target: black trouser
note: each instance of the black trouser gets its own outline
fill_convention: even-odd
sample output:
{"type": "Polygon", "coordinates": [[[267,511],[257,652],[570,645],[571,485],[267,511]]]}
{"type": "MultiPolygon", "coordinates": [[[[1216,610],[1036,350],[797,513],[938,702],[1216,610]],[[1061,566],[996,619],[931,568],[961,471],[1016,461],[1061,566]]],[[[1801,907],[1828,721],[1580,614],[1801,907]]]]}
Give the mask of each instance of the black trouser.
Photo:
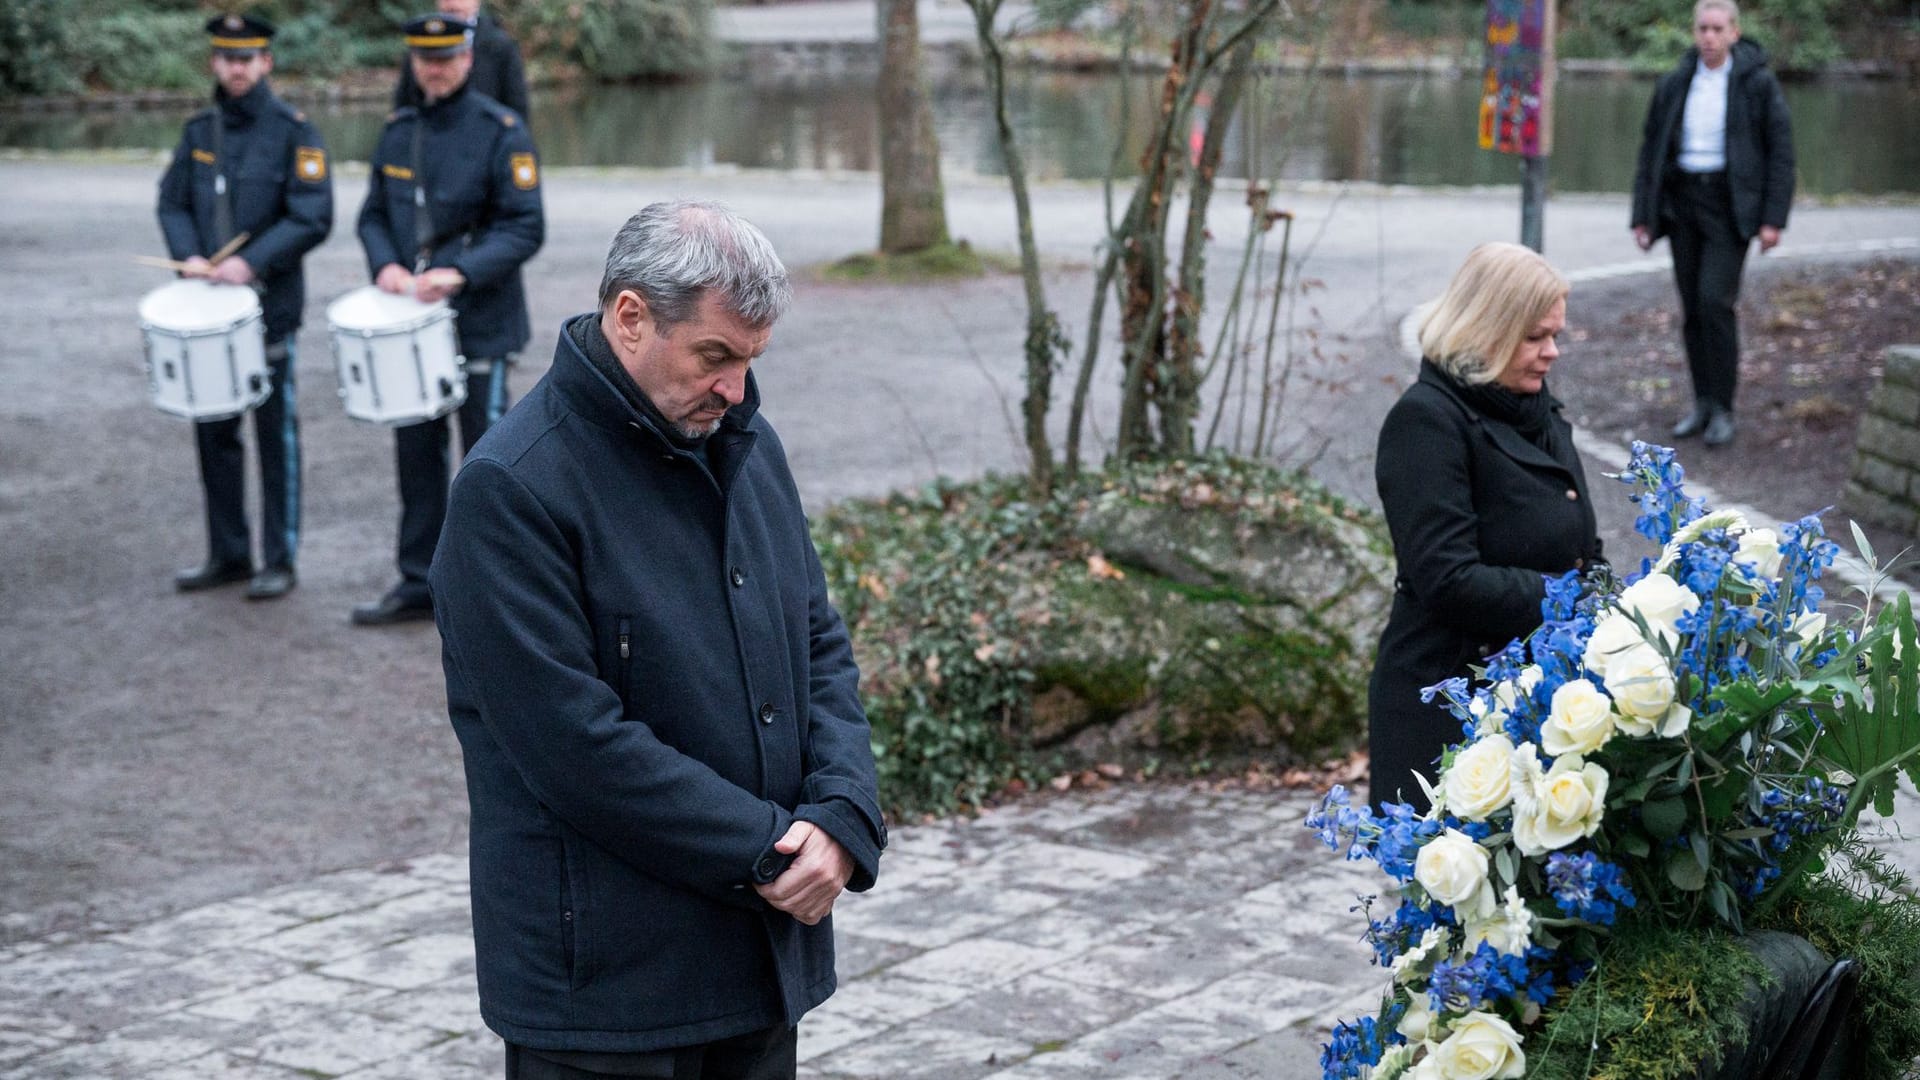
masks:
{"type": "Polygon", "coordinates": [[[1740,236],[1734,220],[1730,192],[1725,172],[1691,174],[1675,171],[1668,174],[1663,191],[1663,223],[1668,234],[1683,317],[1683,336],[1696,401],[1732,410],[1737,382],[1738,338],[1736,307],[1748,241],[1740,236]]]}
{"type": "MultiPolygon", "coordinates": [[[[396,465],[401,504],[397,560],[401,581],[394,591],[409,603],[426,603],[430,597],[427,576],[446,514],[448,490],[452,468],[449,450],[450,415],[435,419],[395,429],[396,465]]],[[[509,361],[502,359],[467,361],[467,398],[457,410],[463,457],[507,407],[506,376],[509,361]]]]}
{"type": "Polygon", "coordinates": [[[529,1050],[510,1043],[506,1044],[505,1080],[606,1080],[610,1078],[646,1078],[650,1080],[793,1080],[797,1072],[797,1029],[779,1026],[694,1046],[646,1053],[603,1054],[529,1050]]]}
{"type": "MultiPolygon", "coordinates": [[[[261,567],[293,569],[298,548],[300,495],[300,460],[295,377],[295,350],[292,340],[268,342],[267,353],[271,389],[265,400],[252,411],[262,480],[261,567]]],[[[195,423],[195,435],[203,487],[211,562],[217,565],[252,564],[252,546],[245,504],[245,454],[241,431],[245,415],[195,423]]]]}

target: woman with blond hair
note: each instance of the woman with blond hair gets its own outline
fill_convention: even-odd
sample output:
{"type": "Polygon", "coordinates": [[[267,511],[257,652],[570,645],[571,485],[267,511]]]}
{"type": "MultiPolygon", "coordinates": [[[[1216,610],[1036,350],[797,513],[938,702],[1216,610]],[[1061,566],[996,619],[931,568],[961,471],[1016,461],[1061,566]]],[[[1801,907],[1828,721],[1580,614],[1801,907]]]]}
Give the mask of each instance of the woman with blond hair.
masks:
{"type": "Polygon", "coordinates": [[[1395,597],[1370,684],[1371,787],[1374,804],[1400,800],[1426,805],[1414,770],[1432,780],[1441,750],[1462,738],[1461,724],[1437,704],[1422,704],[1420,689],[1469,672],[1469,666],[1541,625],[1546,576],[1592,567],[1602,554],[1588,488],[1569,424],[1545,385],[1566,320],[1567,281],[1538,254],[1517,244],[1489,243],[1476,247],[1420,323],[1421,372],[1386,417],[1378,442],[1376,480],[1396,557],[1395,597]]]}

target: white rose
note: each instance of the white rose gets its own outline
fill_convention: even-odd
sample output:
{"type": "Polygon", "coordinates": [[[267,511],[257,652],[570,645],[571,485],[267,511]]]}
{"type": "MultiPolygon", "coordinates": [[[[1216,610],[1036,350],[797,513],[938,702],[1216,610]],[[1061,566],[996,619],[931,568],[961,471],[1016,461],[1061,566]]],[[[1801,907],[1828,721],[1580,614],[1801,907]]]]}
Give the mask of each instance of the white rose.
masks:
{"type": "Polygon", "coordinates": [[[1446,805],[1457,816],[1470,821],[1483,821],[1510,803],[1510,760],[1515,746],[1505,734],[1490,734],[1481,738],[1455,756],[1442,779],[1446,805]]]}
{"type": "Polygon", "coordinates": [[[1452,1033],[1430,1053],[1428,1060],[1435,1063],[1439,1075],[1449,1080],[1510,1080],[1524,1076],[1527,1060],[1520,1044],[1520,1036],[1508,1022],[1497,1015],[1477,1010],[1469,1013],[1454,1023],[1452,1033]]]}
{"type": "Polygon", "coordinates": [[[1766,528],[1749,529],[1738,537],[1738,547],[1733,556],[1734,561],[1752,565],[1757,572],[1759,581],[1778,579],[1783,556],[1780,547],[1780,538],[1774,530],[1766,528]]]}
{"type": "Polygon", "coordinates": [[[1645,642],[1633,620],[1619,611],[1610,611],[1601,616],[1587,642],[1582,658],[1583,665],[1595,674],[1605,678],[1612,658],[1645,642]]]}
{"type": "Polygon", "coordinates": [[[1470,954],[1484,941],[1492,945],[1496,951],[1510,955],[1524,955],[1530,945],[1533,916],[1522,900],[1516,886],[1509,885],[1505,892],[1504,902],[1492,917],[1467,923],[1464,929],[1463,953],[1470,954]]]}
{"type": "MultiPolygon", "coordinates": [[[[1797,656],[1804,647],[1815,642],[1828,626],[1826,614],[1816,611],[1804,613],[1794,620],[1790,627],[1792,633],[1798,640],[1792,648],[1792,654],[1797,656]]],[[[1900,640],[1897,634],[1894,638],[1895,658],[1899,657],[1900,640]]]]}
{"type": "Polygon", "coordinates": [[[1541,746],[1551,755],[1592,753],[1613,736],[1612,702],[1592,683],[1584,679],[1573,679],[1556,689],[1551,700],[1548,719],[1541,726],[1541,746]]]}
{"type": "Polygon", "coordinates": [[[1395,1029],[1414,1044],[1427,1040],[1435,1034],[1436,1019],[1427,1005],[1427,995],[1423,993],[1415,993],[1395,1029]]]}
{"type": "Polygon", "coordinates": [[[1386,1050],[1383,1054],[1379,1063],[1371,1068],[1363,1067],[1360,1075],[1365,1080],[1395,1080],[1399,1078],[1412,1076],[1407,1071],[1419,1046],[1417,1042],[1397,1045],[1386,1050]]]}
{"type": "Polygon", "coordinates": [[[1651,631],[1671,647],[1678,642],[1677,620],[1699,608],[1700,600],[1691,590],[1665,574],[1653,572],[1623,591],[1616,604],[1623,611],[1639,615],[1651,631]]]}
{"type": "Polygon", "coordinates": [[[1415,859],[1415,879],[1431,897],[1454,908],[1462,919],[1483,917],[1495,907],[1495,897],[1488,876],[1489,854],[1475,841],[1458,830],[1448,829],[1422,847],[1415,859]]]}
{"type": "Polygon", "coordinates": [[[1603,812],[1609,777],[1602,765],[1584,763],[1577,754],[1557,758],[1550,770],[1542,770],[1533,746],[1521,746],[1513,758],[1513,840],[1523,854],[1533,856],[1559,849],[1598,830],[1603,812]]]}
{"type": "Polygon", "coordinates": [[[1434,926],[1426,929],[1415,946],[1392,960],[1390,971],[1395,982],[1403,982],[1419,972],[1420,965],[1436,952],[1444,948],[1447,942],[1447,932],[1444,927],[1434,926]]]}
{"type": "Polygon", "coordinates": [[[1662,574],[1677,561],[1681,548],[1697,539],[1711,529],[1719,529],[1736,534],[1747,530],[1747,522],[1742,513],[1734,510],[1723,510],[1704,515],[1677,531],[1664,548],[1661,556],[1651,570],[1656,574],[1662,574]]]}
{"type": "Polygon", "coordinates": [[[1676,684],[1666,660],[1651,646],[1643,645],[1615,659],[1605,680],[1607,692],[1612,695],[1618,714],[1615,721],[1620,730],[1630,735],[1641,736],[1657,731],[1662,737],[1676,737],[1685,731],[1692,715],[1689,707],[1675,702],[1676,684]]]}

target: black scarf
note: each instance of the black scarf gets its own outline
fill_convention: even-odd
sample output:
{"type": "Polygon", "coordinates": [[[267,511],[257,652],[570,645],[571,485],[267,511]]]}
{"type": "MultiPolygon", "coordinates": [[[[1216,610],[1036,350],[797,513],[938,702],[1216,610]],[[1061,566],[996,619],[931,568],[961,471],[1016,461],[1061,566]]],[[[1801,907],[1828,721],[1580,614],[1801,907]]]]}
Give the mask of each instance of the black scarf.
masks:
{"type": "Polygon", "coordinates": [[[1467,384],[1429,361],[1424,361],[1438,373],[1467,405],[1487,419],[1507,424],[1529,441],[1557,459],[1563,458],[1565,440],[1554,420],[1554,414],[1559,405],[1543,384],[1539,393],[1518,394],[1494,382],[1467,384]]]}
{"type": "Polygon", "coordinates": [[[697,449],[707,441],[705,436],[692,439],[684,437],[665,417],[639,387],[616,356],[601,327],[599,315],[573,320],[568,326],[570,336],[588,360],[655,429],[677,446],[687,449],[697,449]]]}

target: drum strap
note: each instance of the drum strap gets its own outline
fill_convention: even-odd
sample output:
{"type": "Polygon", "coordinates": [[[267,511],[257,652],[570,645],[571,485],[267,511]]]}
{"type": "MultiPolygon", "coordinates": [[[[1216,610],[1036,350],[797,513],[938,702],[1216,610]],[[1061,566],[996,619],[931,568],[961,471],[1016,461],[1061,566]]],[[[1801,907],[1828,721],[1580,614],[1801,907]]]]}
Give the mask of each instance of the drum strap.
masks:
{"type": "Polygon", "coordinates": [[[224,151],[224,115],[217,109],[211,119],[213,150],[215,160],[213,186],[215,198],[214,213],[215,239],[209,250],[210,254],[225,246],[234,234],[233,216],[227,176],[227,161],[224,151]]]}
{"type": "Polygon", "coordinates": [[[415,274],[424,272],[431,263],[433,246],[437,238],[433,225],[426,190],[427,175],[423,159],[423,136],[425,124],[422,118],[416,117],[413,124],[411,147],[414,191],[414,219],[416,246],[415,274]]]}

